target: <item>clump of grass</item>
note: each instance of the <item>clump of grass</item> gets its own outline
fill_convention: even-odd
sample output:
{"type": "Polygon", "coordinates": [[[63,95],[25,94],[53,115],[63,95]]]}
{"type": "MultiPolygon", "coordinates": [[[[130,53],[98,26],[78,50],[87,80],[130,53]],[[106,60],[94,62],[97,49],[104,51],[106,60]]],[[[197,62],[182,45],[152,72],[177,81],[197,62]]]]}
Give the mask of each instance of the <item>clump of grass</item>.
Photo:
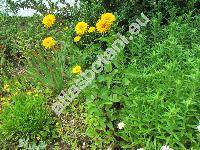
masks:
{"type": "Polygon", "coordinates": [[[4,107],[2,113],[0,114],[0,118],[1,122],[0,127],[1,132],[0,136],[1,142],[1,146],[3,147],[10,143],[12,141],[14,146],[16,143],[17,145],[18,139],[23,138],[28,138],[33,141],[37,141],[35,137],[39,138],[44,141],[50,139],[54,133],[53,129],[54,123],[55,125],[54,121],[45,105],[46,101],[46,99],[40,96],[32,96],[21,93],[21,94],[12,97],[12,103],[9,105],[4,107]]]}

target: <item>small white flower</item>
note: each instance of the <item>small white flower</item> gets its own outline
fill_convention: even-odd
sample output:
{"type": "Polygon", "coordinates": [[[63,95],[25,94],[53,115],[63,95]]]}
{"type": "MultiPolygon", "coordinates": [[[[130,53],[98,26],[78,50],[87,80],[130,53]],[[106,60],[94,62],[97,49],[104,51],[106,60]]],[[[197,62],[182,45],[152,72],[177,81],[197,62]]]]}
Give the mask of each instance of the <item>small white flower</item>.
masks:
{"type": "Polygon", "coordinates": [[[119,122],[121,123],[118,123],[118,129],[123,129],[125,125],[123,122],[119,122]]]}
{"type": "Polygon", "coordinates": [[[144,148],[138,148],[140,149],[136,149],[139,150],[144,150],[144,148]]]}
{"type": "Polygon", "coordinates": [[[170,146],[165,145],[163,146],[162,146],[160,150],[174,150],[169,147],[170,146]]]}

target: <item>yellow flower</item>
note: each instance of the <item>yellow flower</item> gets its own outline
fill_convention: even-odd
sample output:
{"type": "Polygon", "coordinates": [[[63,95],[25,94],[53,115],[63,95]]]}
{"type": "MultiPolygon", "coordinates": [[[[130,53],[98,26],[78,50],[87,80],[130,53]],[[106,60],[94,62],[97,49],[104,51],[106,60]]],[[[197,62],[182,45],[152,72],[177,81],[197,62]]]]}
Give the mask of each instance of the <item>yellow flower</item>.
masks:
{"type": "Polygon", "coordinates": [[[4,102],[2,105],[6,107],[9,106],[9,102],[4,102]]]}
{"type": "Polygon", "coordinates": [[[78,22],[75,28],[75,30],[78,35],[82,35],[86,33],[87,32],[88,24],[84,22],[78,22]]]}
{"type": "Polygon", "coordinates": [[[99,20],[96,25],[96,28],[99,33],[104,33],[108,31],[111,27],[111,23],[105,20],[99,20]]]}
{"type": "Polygon", "coordinates": [[[77,36],[74,38],[74,42],[76,42],[80,41],[81,37],[79,36],[77,36]]]}
{"type": "Polygon", "coordinates": [[[56,19],[54,15],[52,14],[48,14],[48,15],[44,17],[42,22],[46,28],[48,28],[52,27],[55,22],[56,19]]]}
{"type": "Polygon", "coordinates": [[[4,101],[7,100],[3,97],[2,99],[1,97],[1,101],[4,101]]]}
{"type": "Polygon", "coordinates": [[[9,90],[9,85],[7,84],[5,84],[3,90],[9,92],[10,88],[9,90]]]}
{"type": "Polygon", "coordinates": [[[111,23],[111,24],[116,20],[115,16],[111,13],[106,13],[101,15],[101,20],[105,20],[111,23]]]}
{"type": "Polygon", "coordinates": [[[90,27],[88,31],[90,33],[95,32],[95,27],[90,27]]]}
{"type": "Polygon", "coordinates": [[[72,71],[74,74],[82,72],[81,71],[81,67],[79,66],[75,66],[77,67],[74,67],[72,71]]]}
{"type": "Polygon", "coordinates": [[[57,122],[56,125],[57,126],[60,124],[57,122]]]}
{"type": "Polygon", "coordinates": [[[55,39],[54,41],[53,37],[48,37],[44,39],[42,43],[43,46],[47,49],[48,49],[52,48],[55,44],[55,39]]]}

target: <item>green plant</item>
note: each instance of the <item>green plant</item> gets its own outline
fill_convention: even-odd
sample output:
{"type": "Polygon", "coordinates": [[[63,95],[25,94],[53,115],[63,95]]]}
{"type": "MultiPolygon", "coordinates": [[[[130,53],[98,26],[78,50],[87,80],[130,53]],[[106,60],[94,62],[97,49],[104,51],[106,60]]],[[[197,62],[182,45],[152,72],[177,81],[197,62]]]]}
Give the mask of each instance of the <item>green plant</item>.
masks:
{"type": "Polygon", "coordinates": [[[198,149],[200,144],[200,135],[196,127],[199,123],[199,115],[200,109],[199,100],[200,96],[199,91],[199,55],[199,25],[200,17],[196,15],[198,2],[197,0],[176,1],[168,0],[155,1],[151,0],[145,1],[141,0],[127,1],[116,0],[104,1],[80,0],[80,4],[73,7],[65,6],[72,12],[69,17],[67,11],[59,9],[52,3],[50,10],[38,4],[35,0],[13,3],[9,5],[15,9],[29,7],[27,4],[34,4],[33,8],[43,13],[61,11],[54,14],[57,18],[55,23],[50,29],[44,29],[41,16],[21,17],[0,15],[2,28],[0,40],[1,69],[0,94],[2,98],[0,105],[2,112],[0,116],[0,149],[15,149],[19,138],[30,138],[33,143],[38,143],[38,137],[50,146],[63,149],[67,148],[106,149],[110,147],[114,149],[136,149],[142,147],[147,150],[157,149],[166,144],[175,149],[198,149]],[[62,89],[68,89],[81,74],[72,74],[72,68],[77,65],[81,67],[82,71],[88,69],[101,53],[112,44],[118,31],[123,33],[128,38],[130,34],[125,34],[129,26],[142,12],[149,17],[151,23],[140,31],[142,32],[133,38],[110,64],[106,65],[103,72],[97,75],[95,79],[89,87],[81,91],[80,95],[65,109],[55,126],[54,120],[49,113],[48,106],[62,89]],[[90,26],[94,26],[102,13],[111,12],[115,15],[117,20],[110,31],[103,35],[96,32],[84,34],[79,42],[73,42],[75,35],[74,28],[78,21],[85,21],[90,26]],[[51,49],[43,49],[41,42],[46,36],[53,36],[57,44],[51,49]],[[13,74],[13,70],[20,67],[27,72],[26,77],[24,71],[20,77],[13,74]],[[124,128],[119,128],[118,123],[125,123],[124,128]],[[21,83],[13,83],[14,78],[21,83]],[[9,87],[3,88],[6,83],[9,87]],[[19,80],[22,76],[24,80],[19,80]],[[20,90],[20,94],[16,94],[20,90]]]}
{"type": "Polygon", "coordinates": [[[92,138],[94,142],[91,146],[95,149],[100,148],[104,149],[110,146],[117,148],[127,149],[132,148],[136,149],[142,147],[146,149],[158,149],[163,145],[168,144],[171,148],[192,149],[198,149],[200,142],[198,130],[195,128],[198,124],[200,108],[199,107],[199,96],[198,92],[199,68],[196,64],[199,64],[199,41],[198,37],[199,31],[196,30],[199,17],[194,17],[188,16],[179,17],[177,22],[171,22],[167,27],[163,28],[160,21],[163,18],[151,18],[151,25],[148,30],[143,31],[136,37],[129,44],[117,57],[110,65],[106,66],[103,74],[98,76],[91,86],[84,93],[86,100],[87,115],[86,120],[88,126],[87,131],[87,135],[92,138]],[[124,121],[125,126],[122,130],[118,129],[117,124],[124,121]],[[190,39],[188,35],[193,39],[190,39]]]}
{"type": "Polygon", "coordinates": [[[55,55],[48,54],[50,55],[44,55],[44,53],[40,51],[39,55],[38,56],[34,56],[30,58],[27,72],[28,74],[28,78],[31,77],[30,79],[34,81],[42,83],[47,86],[53,90],[57,93],[58,93],[63,89],[64,83],[64,78],[63,80],[65,65],[65,54],[63,51],[58,53],[53,54],[55,55]]]}
{"type": "Polygon", "coordinates": [[[99,13],[106,12],[112,12],[117,14],[119,31],[127,31],[130,23],[134,20],[135,20],[135,16],[136,16],[142,12],[148,16],[150,18],[154,16],[158,13],[161,13],[163,17],[162,20],[162,24],[167,25],[171,20],[175,20],[178,16],[180,16],[184,14],[191,13],[194,15],[198,15],[198,0],[176,0],[178,1],[170,0],[161,0],[157,1],[153,0],[129,0],[125,1],[121,0],[109,0],[111,1],[103,0],[99,1],[87,0],[80,0],[80,1],[83,6],[76,12],[80,13],[75,15],[74,16],[78,15],[87,17],[86,18],[86,19],[91,18],[96,18],[96,15],[99,15],[99,13]],[[90,14],[95,11],[95,15],[90,16],[90,14]]]}
{"type": "Polygon", "coordinates": [[[45,140],[50,140],[55,133],[53,132],[54,121],[45,105],[46,105],[46,99],[42,97],[38,96],[29,96],[25,94],[22,93],[12,98],[12,103],[6,107],[4,107],[2,112],[0,115],[1,124],[0,127],[1,132],[0,137],[1,147],[3,147],[10,142],[14,143],[10,145],[14,145],[17,144],[19,138],[25,138],[29,137],[32,141],[36,140],[36,137],[40,137],[40,139],[45,140]]]}
{"type": "Polygon", "coordinates": [[[33,150],[37,149],[42,150],[46,149],[46,145],[44,141],[37,142],[39,143],[37,144],[34,142],[30,142],[29,139],[19,139],[19,146],[18,147],[25,149],[33,149],[33,150]]]}

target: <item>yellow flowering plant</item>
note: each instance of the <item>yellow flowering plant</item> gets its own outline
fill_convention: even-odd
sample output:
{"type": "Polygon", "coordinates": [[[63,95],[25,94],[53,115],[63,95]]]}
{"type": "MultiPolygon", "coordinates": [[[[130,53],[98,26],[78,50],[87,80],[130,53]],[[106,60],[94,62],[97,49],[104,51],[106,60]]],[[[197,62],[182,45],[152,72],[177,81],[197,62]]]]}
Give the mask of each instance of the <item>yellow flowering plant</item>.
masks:
{"type": "MultiPolygon", "coordinates": [[[[61,39],[63,42],[65,39],[65,43],[69,42],[71,40],[69,39],[64,38],[63,34],[70,34],[64,30],[64,27],[57,29],[53,29],[50,31],[48,31],[48,36],[43,39],[40,43],[41,46],[34,50],[32,53],[33,54],[28,61],[29,66],[27,70],[27,74],[29,75],[29,78],[35,82],[39,82],[41,83],[53,91],[57,93],[59,93],[61,89],[62,89],[64,84],[64,79],[63,79],[65,72],[64,74],[65,67],[64,67],[66,59],[65,59],[67,51],[66,52],[65,44],[61,43],[61,39]],[[55,38],[59,40],[56,41],[55,38]],[[44,49],[46,49],[48,49],[46,51],[44,49]],[[41,48],[44,47],[43,49],[41,48]]],[[[32,92],[27,92],[27,95],[34,95],[30,93],[32,92]]],[[[55,23],[52,19],[51,24],[55,23]]],[[[65,26],[66,28],[66,25],[64,22],[65,26]]]]}
{"type": "Polygon", "coordinates": [[[44,27],[48,28],[52,27],[56,20],[56,18],[53,14],[49,14],[47,15],[43,18],[42,22],[44,25],[44,27]]]}
{"type": "MultiPolygon", "coordinates": [[[[52,4],[48,9],[43,9],[44,13],[49,12],[46,16],[21,17],[15,16],[5,20],[2,31],[0,46],[1,61],[0,68],[1,85],[0,90],[0,111],[3,115],[0,119],[0,149],[18,148],[17,141],[18,137],[30,136],[34,141],[45,140],[48,148],[63,149],[69,146],[71,150],[79,148],[86,149],[160,149],[160,145],[165,143],[174,149],[199,149],[199,133],[200,129],[199,120],[199,74],[197,65],[199,61],[197,54],[199,47],[197,27],[199,22],[199,17],[195,16],[196,11],[186,11],[192,14],[176,17],[176,13],[181,11],[173,6],[170,15],[164,17],[159,11],[168,11],[165,6],[154,9],[143,9],[149,2],[145,2],[141,5],[136,2],[119,0],[103,1],[80,0],[78,9],[65,5],[61,8],[66,14],[62,15],[52,1],[47,1],[52,4]],[[68,95],[72,89],[76,97],[72,102],[69,97],[74,95],[62,96],[70,103],[60,116],[55,116],[53,111],[48,111],[54,102],[58,102],[58,97],[62,89],[68,95]],[[5,75],[11,80],[15,75],[12,70],[20,68],[26,71],[22,75],[22,84],[6,81],[3,71],[7,70],[5,75]],[[144,13],[152,11],[146,14],[153,19],[146,30],[141,23],[145,20],[140,17],[135,21],[138,10],[144,10],[144,13]],[[133,26],[128,28],[132,21],[140,25],[141,31],[137,37],[130,32],[133,26]],[[137,9],[134,5],[138,5],[142,9],[137,9]],[[56,118],[56,122],[52,120],[51,116],[56,118]],[[117,34],[118,30],[125,35],[117,34]],[[120,18],[118,25],[115,21],[120,18]],[[12,62],[11,67],[6,65],[12,62]],[[117,13],[118,17],[110,11],[117,13]],[[28,82],[33,86],[27,86],[28,82]],[[21,56],[25,61],[19,59],[21,56]],[[88,82],[91,78],[92,82],[88,82]]],[[[185,2],[183,7],[194,5],[196,8],[196,2],[185,2]]],[[[61,4],[62,0],[58,0],[55,4],[61,4]]],[[[33,1],[26,0],[29,5],[33,1]]],[[[157,6],[157,3],[152,3],[152,6],[157,6]]],[[[4,14],[1,22],[4,22],[4,14]]],[[[42,9],[39,5],[38,9],[42,9]]],[[[59,101],[64,104],[64,101],[59,101]]]]}
{"type": "Polygon", "coordinates": [[[88,28],[88,24],[84,22],[78,22],[76,26],[75,25],[75,30],[77,35],[83,35],[87,32],[88,28]]]}
{"type": "Polygon", "coordinates": [[[110,29],[114,21],[116,21],[116,17],[111,13],[105,13],[101,15],[101,20],[100,18],[96,24],[96,28],[98,32],[102,34],[108,32],[110,29]]]}
{"type": "Polygon", "coordinates": [[[74,38],[74,42],[79,42],[81,38],[81,36],[77,36],[74,38]]]}
{"type": "Polygon", "coordinates": [[[102,34],[105,33],[110,30],[111,26],[111,23],[106,20],[99,20],[96,24],[97,33],[98,32],[102,34]]]}
{"type": "Polygon", "coordinates": [[[81,72],[81,66],[76,66],[72,69],[72,73],[77,74],[81,72]]]}
{"type": "Polygon", "coordinates": [[[53,37],[49,37],[45,38],[42,42],[42,45],[47,49],[49,49],[53,47],[54,45],[55,47],[55,41],[53,37]]]}
{"type": "Polygon", "coordinates": [[[7,98],[3,97],[0,99],[2,102],[6,100],[6,99],[7,98]]]}
{"type": "Polygon", "coordinates": [[[10,87],[8,84],[5,84],[3,88],[4,91],[9,92],[10,90],[9,86],[10,87]]]}
{"type": "Polygon", "coordinates": [[[94,27],[90,27],[88,30],[89,33],[91,33],[95,32],[96,28],[94,27]]]}
{"type": "Polygon", "coordinates": [[[116,17],[111,13],[105,13],[101,15],[101,20],[106,20],[107,22],[114,23],[112,22],[116,21],[116,17]]]}

